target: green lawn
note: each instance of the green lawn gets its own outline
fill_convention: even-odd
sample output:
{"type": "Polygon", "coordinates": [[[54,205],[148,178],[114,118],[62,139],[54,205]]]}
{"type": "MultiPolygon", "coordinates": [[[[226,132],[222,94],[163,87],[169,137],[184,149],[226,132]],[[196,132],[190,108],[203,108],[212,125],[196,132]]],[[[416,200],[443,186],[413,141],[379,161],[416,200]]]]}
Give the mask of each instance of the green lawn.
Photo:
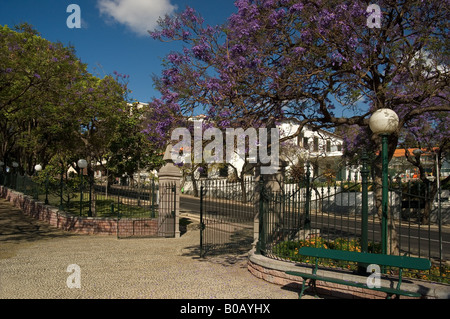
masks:
{"type": "MultiPolygon", "coordinates": [[[[157,217],[157,206],[152,210],[151,204],[147,201],[140,201],[140,203],[135,200],[124,198],[117,199],[117,197],[113,197],[105,198],[105,196],[98,196],[96,200],[92,204],[92,211],[95,207],[95,217],[104,217],[117,218],[119,212],[121,218],[132,218],[157,217]]],[[[80,215],[80,193],[74,193],[68,200],[67,195],[63,196],[63,210],[68,213],[78,216],[80,215]]],[[[83,194],[83,200],[81,203],[81,216],[88,216],[89,206],[89,194],[83,194]]],[[[50,193],[48,196],[49,205],[59,207],[60,205],[60,196],[55,194],[50,193]]],[[[45,201],[45,194],[39,194],[39,201],[45,201]]]]}

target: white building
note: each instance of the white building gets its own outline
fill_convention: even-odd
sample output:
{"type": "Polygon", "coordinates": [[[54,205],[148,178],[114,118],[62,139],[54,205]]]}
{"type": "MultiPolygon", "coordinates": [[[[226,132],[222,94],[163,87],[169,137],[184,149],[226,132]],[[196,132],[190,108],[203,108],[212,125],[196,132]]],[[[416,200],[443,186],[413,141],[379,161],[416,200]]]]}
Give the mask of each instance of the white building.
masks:
{"type": "MultiPolygon", "coordinates": [[[[343,140],[338,135],[320,129],[314,130],[309,126],[304,126],[301,133],[295,137],[284,142],[280,143],[280,159],[286,166],[284,171],[289,172],[290,167],[297,164],[301,161],[305,163],[310,162],[311,176],[317,177],[327,171],[333,171],[336,175],[339,170],[338,166],[341,162],[343,153],[342,150],[343,140]]],[[[247,154],[245,158],[241,157],[235,152],[231,161],[225,164],[210,166],[208,170],[208,177],[213,178],[229,176],[236,173],[240,177],[254,174],[251,158],[247,154]],[[229,166],[226,170],[224,165],[229,166]]],[[[286,122],[277,126],[280,133],[280,139],[296,134],[300,125],[293,122],[286,122]]],[[[245,139],[245,136],[240,137],[245,139]]]]}

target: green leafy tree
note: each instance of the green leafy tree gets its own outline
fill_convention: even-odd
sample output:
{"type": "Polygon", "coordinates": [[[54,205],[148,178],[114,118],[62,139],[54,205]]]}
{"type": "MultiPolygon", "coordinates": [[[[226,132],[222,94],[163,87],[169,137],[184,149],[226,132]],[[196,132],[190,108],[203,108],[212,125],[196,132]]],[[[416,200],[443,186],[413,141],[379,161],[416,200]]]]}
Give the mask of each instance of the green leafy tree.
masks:
{"type": "Polygon", "coordinates": [[[17,27],[17,31],[12,30],[6,26],[0,26],[0,57],[1,63],[0,74],[0,156],[6,163],[16,160],[21,164],[20,168],[31,174],[36,161],[48,161],[56,151],[67,147],[71,140],[70,133],[76,126],[77,110],[73,108],[76,97],[75,84],[86,75],[86,66],[77,59],[73,49],[65,47],[60,43],[53,43],[44,39],[27,24],[17,27]]]}
{"type": "Polygon", "coordinates": [[[9,166],[13,160],[19,162],[22,173],[34,174],[34,167],[38,162],[44,166],[44,171],[52,175],[51,181],[55,183],[71,167],[78,171],[76,164],[79,158],[85,158],[89,164],[87,172],[92,183],[94,172],[100,166],[111,172],[112,176],[131,175],[138,169],[152,169],[160,166],[162,157],[160,149],[153,146],[142,134],[142,110],[128,100],[127,76],[116,73],[101,78],[86,72],[86,66],[76,56],[73,48],[46,40],[27,23],[14,29],[0,25],[0,158],[9,166]]]}

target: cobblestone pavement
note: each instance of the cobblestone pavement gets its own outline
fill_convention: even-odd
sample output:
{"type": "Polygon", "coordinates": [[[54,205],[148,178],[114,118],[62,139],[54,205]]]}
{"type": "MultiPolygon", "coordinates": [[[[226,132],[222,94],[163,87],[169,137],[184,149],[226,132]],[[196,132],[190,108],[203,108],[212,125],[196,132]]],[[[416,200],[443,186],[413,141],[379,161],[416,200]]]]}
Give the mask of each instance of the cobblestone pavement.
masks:
{"type": "MultiPolygon", "coordinates": [[[[253,276],[247,269],[245,255],[237,256],[225,256],[203,259],[198,258],[199,230],[192,227],[179,239],[147,238],[119,239],[115,237],[84,235],[76,235],[56,229],[23,214],[4,200],[0,198],[0,298],[7,299],[33,298],[60,299],[70,298],[97,299],[121,298],[130,299],[214,299],[294,299],[298,297],[297,292],[264,281],[253,276]],[[68,278],[74,276],[77,272],[67,272],[68,265],[78,264],[80,272],[80,288],[68,288],[68,278]]],[[[69,286],[77,281],[69,281],[69,286]]]]}

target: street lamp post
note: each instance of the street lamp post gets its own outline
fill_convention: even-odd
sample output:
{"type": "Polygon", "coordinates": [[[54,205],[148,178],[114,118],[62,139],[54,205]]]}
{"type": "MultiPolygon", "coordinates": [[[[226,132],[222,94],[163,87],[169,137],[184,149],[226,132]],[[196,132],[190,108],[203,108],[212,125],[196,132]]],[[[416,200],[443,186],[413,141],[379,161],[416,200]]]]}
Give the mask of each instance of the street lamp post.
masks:
{"type": "MultiPolygon", "coordinates": [[[[46,175],[45,182],[45,200],[44,204],[47,205],[49,204],[48,197],[49,178],[48,174],[47,173],[46,175]]],[[[42,171],[42,166],[39,164],[38,163],[35,167],[35,170],[38,172],[42,171]]]]}
{"type": "Polygon", "coordinates": [[[17,169],[19,166],[19,164],[18,163],[14,161],[12,164],[14,171],[14,185],[13,189],[16,189],[17,185],[17,169]]]}
{"type": "Polygon", "coordinates": [[[87,167],[87,161],[83,159],[80,159],[77,163],[78,166],[81,170],[81,175],[80,192],[80,217],[82,214],[82,210],[83,192],[83,169],[87,167]]]}
{"type": "Polygon", "coordinates": [[[388,137],[398,129],[399,119],[396,113],[390,109],[382,108],[373,113],[369,120],[369,126],[373,133],[381,136],[382,140],[382,148],[381,152],[382,158],[382,253],[387,255],[387,243],[388,229],[387,225],[388,203],[388,137]]]}
{"type": "MultiPolygon", "coordinates": [[[[36,172],[36,174],[40,174],[38,173],[42,170],[42,166],[40,164],[36,164],[34,168],[36,172]]],[[[35,188],[35,199],[38,200],[39,194],[39,189],[37,185],[35,188]]]]}
{"type": "Polygon", "coordinates": [[[60,200],[59,209],[61,212],[64,208],[63,207],[63,181],[64,169],[64,165],[65,164],[61,163],[61,167],[60,184],[60,200]]]}
{"type": "Polygon", "coordinates": [[[310,190],[310,164],[309,159],[306,164],[307,165],[306,176],[306,192],[305,211],[305,217],[304,228],[308,230],[312,229],[311,228],[310,211],[310,200],[311,195],[310,190]]]}

